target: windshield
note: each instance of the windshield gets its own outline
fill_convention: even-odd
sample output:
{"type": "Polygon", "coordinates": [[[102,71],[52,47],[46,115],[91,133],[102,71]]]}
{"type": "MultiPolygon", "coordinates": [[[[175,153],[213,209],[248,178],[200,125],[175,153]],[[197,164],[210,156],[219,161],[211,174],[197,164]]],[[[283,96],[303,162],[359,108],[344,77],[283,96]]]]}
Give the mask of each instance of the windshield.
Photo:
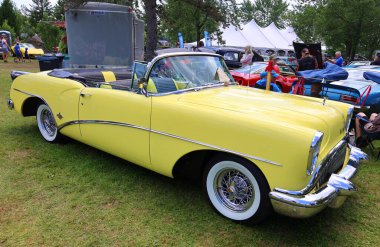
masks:
{"type": "Polygon", "coordinates": [[[32,48],[36,48],[31,44],[29,43],[25,43],[21,45],[24,47],[32,48]]]}
{"type": "Polygon", "coordinates": [[[234,70],[234,72],[237,72],[247,74],[259,74],[264,71],[267,65],[268,64],[260,63],[252,63],[254,64],[243,67],[239,69],[234,70]]]}
{"type": "Polygon", "coordinates": [[[163,58],[154,64],[148,79],[148,92],[155,93],[162,93],[197,87],[221,83],[233,83],[234,81],[225,64],[222,58],[214,56],[200,55],[192,55],[188,56],[176,56],[163,58]]]}

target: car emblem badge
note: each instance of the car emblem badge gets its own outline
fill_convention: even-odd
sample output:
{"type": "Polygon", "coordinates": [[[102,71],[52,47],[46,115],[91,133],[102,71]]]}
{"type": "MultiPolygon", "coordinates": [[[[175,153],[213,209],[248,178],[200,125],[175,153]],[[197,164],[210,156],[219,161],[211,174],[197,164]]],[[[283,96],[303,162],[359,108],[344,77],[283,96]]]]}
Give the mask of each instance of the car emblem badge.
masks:
{"type": "Polygon", "coordinates": [[[60,120],[64,117],[59,113],[58,112],[57,116],[60,120]]]}

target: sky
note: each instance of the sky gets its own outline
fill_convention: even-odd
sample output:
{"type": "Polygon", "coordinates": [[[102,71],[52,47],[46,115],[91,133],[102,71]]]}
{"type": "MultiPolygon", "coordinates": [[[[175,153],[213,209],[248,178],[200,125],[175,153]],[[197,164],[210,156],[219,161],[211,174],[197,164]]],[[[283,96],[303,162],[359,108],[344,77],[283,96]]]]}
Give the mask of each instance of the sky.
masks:
{"type": "MultiPolygon", "coordinates": [[[[20,10],[22,4],[23,5],[29,6],[32,2],[32,0],[13,0],[13,1],[20,10]]],[[[54,6],[56,4],[57,0],[50,0],[52,6],[54,6]]]]}

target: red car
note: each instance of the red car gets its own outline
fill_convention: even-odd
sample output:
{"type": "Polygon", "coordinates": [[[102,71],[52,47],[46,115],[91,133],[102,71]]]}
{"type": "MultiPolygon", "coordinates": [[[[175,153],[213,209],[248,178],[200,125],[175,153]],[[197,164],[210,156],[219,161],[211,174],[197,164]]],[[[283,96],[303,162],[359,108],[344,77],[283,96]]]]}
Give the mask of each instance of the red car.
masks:
{"type": "MultiPolygon", "coordinates": [[[[258,80],[260,80],[260,73],[264,72],[268,64],[267,62],[255,62],[250,66],[246,66],[239,69],[233,70],[230,71],[236,82],[238,82],[240,85],[253,87],[258,80]]],[[[287,93],[291,90],[293,83],[297,78],[293,69],[286,65],[276,65],[274,71],[280,75],[276,79],[276,85],[280,88],[282,92],[287,93]]]]}

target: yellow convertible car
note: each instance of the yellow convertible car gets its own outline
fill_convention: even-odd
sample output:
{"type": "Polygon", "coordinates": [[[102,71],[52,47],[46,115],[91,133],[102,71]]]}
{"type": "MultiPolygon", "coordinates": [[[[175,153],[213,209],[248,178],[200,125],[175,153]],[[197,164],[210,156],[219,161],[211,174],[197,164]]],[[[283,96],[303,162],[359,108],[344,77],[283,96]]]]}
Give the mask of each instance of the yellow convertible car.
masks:
{"type": "MultiPolygon", "coordinates": [[[[43,49],[37,48],[33,45],[29,43],[20,43],[20,49],[23,57],[25,57],[25,51],[27,47],[28,49],[28,53],[31,58],[35,58],[33,57],[44,55],[44,53],[43,49]]],[[[15,46],[13,46],[11,47],[12,51],[12,54],[15,54],[15,49],[14,51],[15,46]]]]}
{"type": "Polygon", "coordinates": [[[351,179],[356,173],[361,159],[367,158],[364,153],[348,144],[346,134],[353,112],[351,105],[338,102],[300,96],[277,93],[236,85],[221,56],[214,54],[186,52],[160,55],[147,64],[135,63],[132,71],[121,69],[95,69],[89,70],[67,69],[36,73],[12,72],[13,81],[8,106],[24,116],[36,116],[38,128],[43,138],[48,142],[55,142],[66,136],[107,152],[169,177],[188,177],[201,179],[210,203],[218,213],[234,221],[252,223],[260,222],[273,211],[288,216],[302,218],[312,216],[327,207],[338,208],[356,189],[351,179]]]}

